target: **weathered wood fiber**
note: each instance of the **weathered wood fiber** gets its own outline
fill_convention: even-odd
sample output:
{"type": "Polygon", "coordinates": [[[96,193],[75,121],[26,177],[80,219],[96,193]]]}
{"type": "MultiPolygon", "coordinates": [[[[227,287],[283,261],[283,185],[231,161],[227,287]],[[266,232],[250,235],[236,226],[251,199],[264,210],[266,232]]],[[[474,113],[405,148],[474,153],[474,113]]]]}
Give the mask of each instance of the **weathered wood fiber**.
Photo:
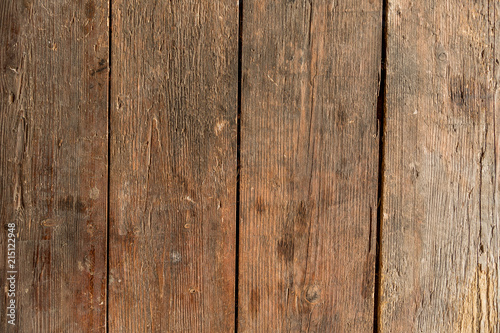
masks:
{"type": "Polygon", "coordinates": [[[108,2],[99,0],[77,1],[22,1],[0,0],[0,216],[2,223],[0,238],[0,260],[2,295],[0,299],[0,332],[103,332],[105,324],[106,289],[107,127],[108,55],[108,2]],[[7,223],[17,223],[16,237],[17,241],[16,255],[17,286],[16,295],[17,313],[16,326],[8,325],[6,316],[7,276],[7,223]]]}
{"type": "Polygon", "coordinates": [[[234,326],[234,309],[236,198],[236,172],[238,64],[238,4],[234,1],[134,1],[115,0],[112,5],[111,139],[110,218],[110,250],[109,327],[111,332],[231,332],[234,326]]]}
{"type": "Polygon", "coordinates": [[[373,328],[378,156],[377,103],[381,47],[381,1],[250,1],[243,2],[242,102],[241,119],[241,194],[239,304],[239,332],[370,332],[373,328]]]}
{"type": "Polygon", "coordinates": [[[418,1],[396,0],[388,2],[387,97],[386,142],[382,238],[382,283],[380,316],[381,332],[500,332],[498,279],[499,244],[498,235],[498,181],[499,163],[497,130],[499,125],[498,100],[499,57],[496,47],[499,42],[496,25],[499,18],[499,1],[418,1]]]}

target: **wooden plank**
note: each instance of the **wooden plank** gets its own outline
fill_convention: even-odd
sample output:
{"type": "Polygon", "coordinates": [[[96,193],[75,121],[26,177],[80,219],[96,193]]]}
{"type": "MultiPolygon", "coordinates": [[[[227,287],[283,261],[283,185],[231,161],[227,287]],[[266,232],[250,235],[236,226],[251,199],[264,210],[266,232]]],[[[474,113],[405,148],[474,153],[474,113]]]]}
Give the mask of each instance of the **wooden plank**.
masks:
{"type": "Polygon", "coordinates": [[[293,1],[252,0],[243,2],[242,100],[241,131],[241,195],[239,303],[239,332],[370,332],[373,328],[378,156],[377,103],[381,48],[381,1],[293,1]]]}
{"type": "Polygon", "coordinates": [[[234,307],[236,199],[236,137],[238,73],[238,6],[236,1],[138,1],[115,0],[112,5],[112,75],[111,108],[110,253],[109,325],[111,332],[231,332],[234,326],[234,307]]]}
{"type": "Polygon", "coordinates": [[[77,1],[20,1],[6,0],[0,2],[0,176],[0,216],[3,226],[0,238],[2,296],[0,300],[0,332],[102,332],[105,326],[106,290],[107,132],[108,52],[108,2],[99,0],[77,1]],[[15,224],[15,263],[7,262],[8,224],[15,224]],[[6,305],[15,299],[16,309],[15,327],[8,323],[6,305]],[[15,271],[15,296],[9,297],[6,278],[12,275],[7,271],[15,271]]]}
{"type": "Polygon", "coordinates": [[[499,125],[498,101],[499,57],[496,47],[499,41],[497,24],[499,17],[499,1],[473,0],[422,1],[397,0],[389,2],[388,22],[386,154],[385,165],[382,239],[382,279],[380,324],[381,332],[500,332],[498,301],[500,297],[498,282],[499,245],[498,228],[499,141],[496,131],[499,125]]]}

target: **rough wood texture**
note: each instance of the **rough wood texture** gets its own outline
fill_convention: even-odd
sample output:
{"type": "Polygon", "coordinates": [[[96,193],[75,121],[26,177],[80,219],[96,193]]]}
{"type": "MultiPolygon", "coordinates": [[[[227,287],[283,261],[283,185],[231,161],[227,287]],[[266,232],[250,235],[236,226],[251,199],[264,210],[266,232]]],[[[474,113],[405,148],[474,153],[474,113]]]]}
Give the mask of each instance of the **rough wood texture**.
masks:
{"type": "Polygon", "coordinates": [[[381,1],[294,1],[250,0],[243,3],[242,100],[241,145],[241,193],[239,305],[239,332],[370,332],[373,325],[378,153],[377,118],[377,101],[381,46],[381,1]]]}
{"type": "Polygon", "coordinates": [[[497,129],[499,125],[498,100],[499,56],[496,50],[499,1],[473,0],[421,1],[396,0],[389,2],[388,25],[386,147],[382,238],[382,293],[380,319],[382,332],[500,332],[499,317],[498,262],[499,258],[498,219],[498,182],[499,162],[497,129]]]}
{"type": "Polygon", "coordinates": [[[22,1],[0,0],[0,213],[2,224],[0,239],[2,296],[0,300],[0,332],[103,332],[105,324],[106,274],[107,127],[108,55],[108,2],[99,0],[77,1],[22,1]],[[9,325],[5,316],[7,296],[5,288],[8,267],[6,261],[7,237],[6,224],[17,223],[16,269],[17,273],[16,299],[17,309],[16,326],[9,325]]]}
{"type": "Polygon", "coordinates": [[[112,6],[112,52],[110,222],[110,286],[109,323],[111,332],[232,332],[234,325],[234,315],[236,179],[236,147],[238,40],[238,6],[236,1],[133,1],[115,0],[112,6]]]}

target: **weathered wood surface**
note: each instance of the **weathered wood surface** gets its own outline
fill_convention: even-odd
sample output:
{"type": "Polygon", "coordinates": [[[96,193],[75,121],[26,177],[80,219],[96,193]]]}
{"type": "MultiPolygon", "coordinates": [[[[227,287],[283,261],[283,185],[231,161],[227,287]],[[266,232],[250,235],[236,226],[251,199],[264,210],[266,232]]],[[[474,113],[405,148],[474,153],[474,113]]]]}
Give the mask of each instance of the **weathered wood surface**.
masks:
{"type": "Polygon", "coordinates": [[[0,0],[0,213],[2,224],[0,239],[2,296],[0,300],[0,332],[103,332],[105,324],[106,288],[107,121],[108,60],[108,2],[99,0],[77,1],[22,1],[0,0]],[[16,253],[17,289],[15,295],[17,310],[16,326],[8,325],[6,316],[7,286],[7,271],[13,269],[7,266],[7,223],[16,223],[16,253]]]}
{"type": "Polygon", "coordinates": [[[498,207],[499,141],[496,130],[500,124],[497,110],[500,57],[496,51],[500,2],[491,0],[387,1],[386,85],[380,90],[382,42],[382,0],[286,0],[243,0],[241,54],[238,54],[238,1],[40,0],[5,0],[0,2],[0,213],[3,231],[0,235],[1,332],[105,332],[148,332],[233,332],[237,323],[239,332],[431,332],[500,332],[498,207]],[[380,115],[384,114],[382,217],[379,300],[374,298],[376,266],[380,115]],[[16,326],[8,325],[5,309],[10,300],[7,279],[16,270],[16,326]],[[240,159],[240,204],[237,200],[238,84],[241,88],[240,159]],[[11,269],[7,251],[9,226],[15,223],[16,263],[11,269]],[[240,55],[242,72],[238,83],[238,64],[240,55]],[[235,259],[239,240],[239,269],[235,259]]]}
{"type": "Polygon", "coordinates": [[[499,245],[498,232],[498,171],[498,133],[499,124],[498,104],[499,56],[497,52],[499,8],[499,1],[418,1],[397,0],[389,2],[388,10],[386,132],[382,240],[382,277],[380,323],[380,332],[500,332],[498,279],[499,245]]]}
{"type": "Polygon", "coordinates": [[[238,66],[238,4],[234,1],[131,1],[115,0],[112,5],[111,137],[110,222],[109,328],[112,332],[234,332],[235,287],[236,177],[238,66]]]}
{"type": "Polygon", "coordinates": [[[378,152],[377,112],[378,80],[380,68],[382,18],[381,1],[250,1],[243,2],[241,145],[241,194],[239,303],[238,326],[240,332],[370,332],[373,328],[378,152]]]}

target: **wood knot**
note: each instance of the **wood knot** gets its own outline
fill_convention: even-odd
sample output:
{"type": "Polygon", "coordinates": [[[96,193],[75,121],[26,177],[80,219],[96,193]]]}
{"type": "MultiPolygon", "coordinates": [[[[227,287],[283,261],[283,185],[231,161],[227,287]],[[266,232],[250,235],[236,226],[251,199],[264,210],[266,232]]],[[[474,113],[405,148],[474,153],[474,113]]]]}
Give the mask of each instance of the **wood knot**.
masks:
{"type": "Polygon", "coordinates": [[[318,302],[319,302],[321,295],[321,291],[319,287],[320,286],[314,285],[308,287],[305,294],[305,300],[309,303],[314,304],[318,302]]]}

